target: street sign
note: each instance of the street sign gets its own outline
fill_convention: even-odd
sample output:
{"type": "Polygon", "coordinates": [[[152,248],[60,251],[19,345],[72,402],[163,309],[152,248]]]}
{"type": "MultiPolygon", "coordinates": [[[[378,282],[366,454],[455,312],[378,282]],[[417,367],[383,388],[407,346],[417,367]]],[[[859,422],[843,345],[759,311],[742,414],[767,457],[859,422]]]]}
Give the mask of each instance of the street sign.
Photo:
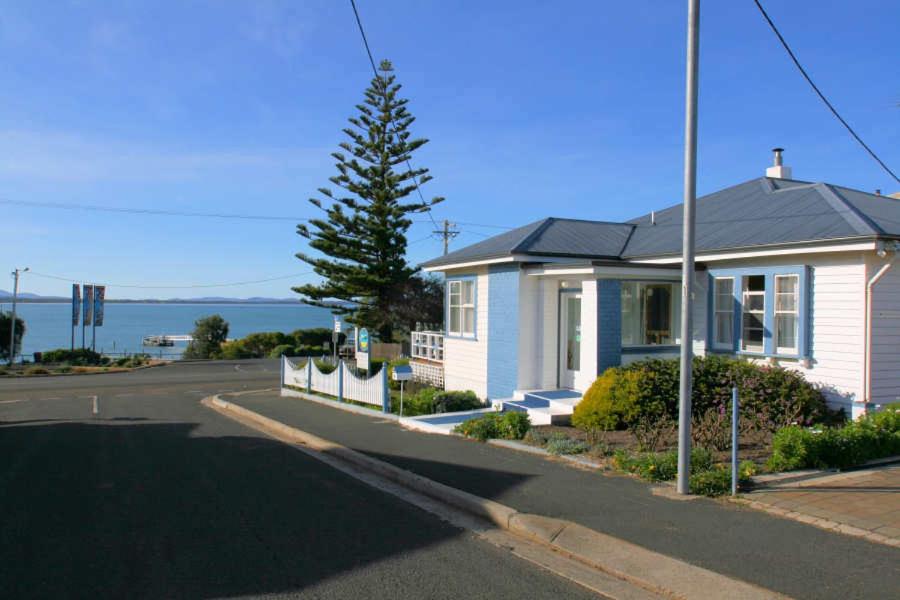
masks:
{"type": "Polygon", "coordinates": [[[392,380],[400,382],[412,380],[413,374],[411,367],[407,365],[394,365],[392,375],[392,380]]]}

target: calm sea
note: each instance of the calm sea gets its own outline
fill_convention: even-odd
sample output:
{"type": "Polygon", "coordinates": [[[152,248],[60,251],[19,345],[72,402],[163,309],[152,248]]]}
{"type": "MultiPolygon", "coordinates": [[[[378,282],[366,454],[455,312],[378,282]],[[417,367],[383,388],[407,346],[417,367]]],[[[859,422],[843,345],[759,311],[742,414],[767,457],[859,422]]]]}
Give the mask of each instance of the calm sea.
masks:
{"type": "MultiPolygon", "coordinates": [[[[191,334],[196,319],[215,314],[221,315],[230,325],[229,338],[238,338],[254,332],[273,331],[291,332],[295,329],[332,326],[333,318],[327,309],[296,304],[106,304],[104,326],[96,328],[96,350],[108,352],[143,352],[171,354],[181,354],[186,344],[180,343],[168,348],[142,348],[142,337],[149,335],[172,335],[191,334]]],[[[71,342],[71,307],[69,303],[53,304],[26,303],[17,305],[17,313],[25,320],[26,334],[23,340],[23,356],[30,360],[32,352],[69,347],[71,342]]],[[[81,346],[81,326],[76,328],[76,348],[81,346]]],[[[91,328],[87,327],[85,336],[86,346],[91,344],[91,328]]],[[[4,302],[3,309],[10,310],[9,304],[4,302]]]]}

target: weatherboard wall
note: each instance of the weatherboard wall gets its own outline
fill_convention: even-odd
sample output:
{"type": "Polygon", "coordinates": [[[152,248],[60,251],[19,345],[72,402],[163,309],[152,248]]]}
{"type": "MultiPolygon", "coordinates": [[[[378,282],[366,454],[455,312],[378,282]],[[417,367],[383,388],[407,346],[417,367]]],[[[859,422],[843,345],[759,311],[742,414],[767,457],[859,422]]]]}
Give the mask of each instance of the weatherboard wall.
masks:
{"type": "Polygon", "coordinates": [[[487,353],[489,336],[488,313],[489,290],[487,268],[482,267],[446,273],[447,279],[452,279],[454,275],[474,275],[476,280],[476,338],[455,338],[451,336],[444,336],[444,368],[445,390],[471,390],[481,399],[487,398],[487,353]]]}
{"type": "MultiPolygon", "coordinates": [[[[900,260],[895,260],[893,266],[882,277],[872,289],[872,325],[871,362],[872,376],[869,401],[877,404],[900,403],[900,260]]],[[[869,262],[867,280],[875,275],[883,265],[890,261],[890,257],[880,258],[873,254],[869,262]]]]}

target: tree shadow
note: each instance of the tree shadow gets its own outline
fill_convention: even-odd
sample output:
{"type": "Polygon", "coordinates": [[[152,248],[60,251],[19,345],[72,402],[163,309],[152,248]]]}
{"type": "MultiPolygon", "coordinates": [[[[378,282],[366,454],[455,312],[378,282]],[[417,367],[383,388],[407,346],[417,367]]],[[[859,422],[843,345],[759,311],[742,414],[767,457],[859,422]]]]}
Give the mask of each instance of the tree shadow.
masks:
{"type": "MultiPolygon", "coordinates": [[[[200,598],[293,592],[385,560],[461,536],[459,530],[410,505],[367,486],[280,442],[257,436],[217,436],[194,424],[104,422],[25,423],[0,425],[0,455],[5,457],[0,473],[0,597],[181,597],[200,598]]],[[[527,477],[470,468],[469,477],[492,481],[494,486],[515,486],[527,477]]]]}

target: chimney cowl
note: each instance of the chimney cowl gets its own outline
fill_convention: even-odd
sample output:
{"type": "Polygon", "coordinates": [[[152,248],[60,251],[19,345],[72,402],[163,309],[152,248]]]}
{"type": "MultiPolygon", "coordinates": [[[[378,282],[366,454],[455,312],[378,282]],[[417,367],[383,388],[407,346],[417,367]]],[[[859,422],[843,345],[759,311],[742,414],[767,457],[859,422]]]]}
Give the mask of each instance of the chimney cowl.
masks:
{"type": "Polygon", "coordinates": [[[773,166],[766,169],[766,177],[780,179],[791,179],[792,177],[791,167],[783,166],[783,159],[782,154],[785,149],[778,147],[772,149],[773,155],[773,166]]]}

